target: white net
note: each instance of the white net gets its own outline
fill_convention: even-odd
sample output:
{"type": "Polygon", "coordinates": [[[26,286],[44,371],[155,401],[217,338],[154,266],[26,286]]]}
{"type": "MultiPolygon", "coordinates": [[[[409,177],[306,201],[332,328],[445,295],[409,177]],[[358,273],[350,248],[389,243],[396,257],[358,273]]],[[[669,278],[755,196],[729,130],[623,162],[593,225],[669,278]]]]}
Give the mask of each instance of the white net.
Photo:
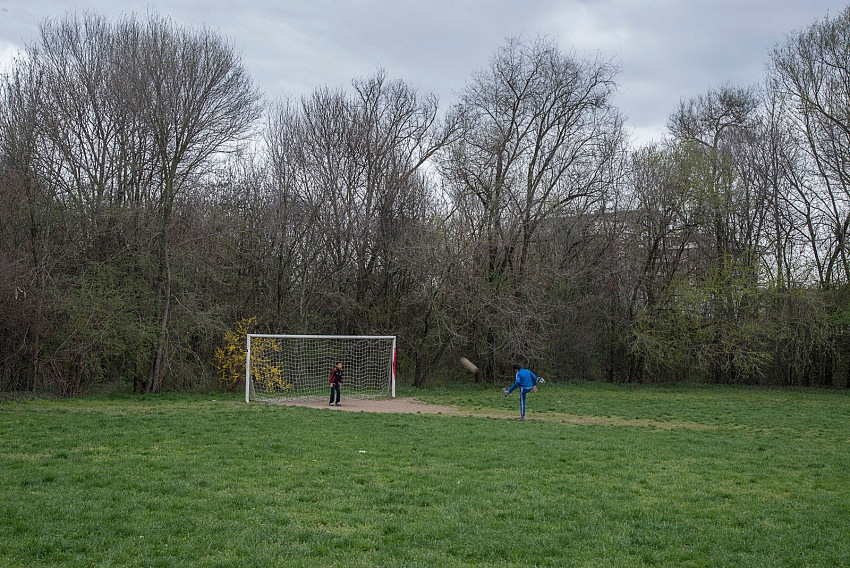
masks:
{"type": "Polygon", "coordinates": [[[363,398],[385,396],[394,396],[395,364],[395,336],[340,336],[248,334],[247,339],[246,380],[246,400],[274,401],[329,398],[331,373],[338,362],[343,364],[342,397],[363,398]]]}

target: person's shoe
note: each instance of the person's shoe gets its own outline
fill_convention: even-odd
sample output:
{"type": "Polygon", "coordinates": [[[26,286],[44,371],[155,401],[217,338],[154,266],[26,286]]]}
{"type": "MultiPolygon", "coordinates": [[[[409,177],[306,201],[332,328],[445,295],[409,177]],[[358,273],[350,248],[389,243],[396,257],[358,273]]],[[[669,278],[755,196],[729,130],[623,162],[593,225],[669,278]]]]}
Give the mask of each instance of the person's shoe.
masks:
{"type": "Polygon", "coordinates": [[[503,389],[503,392],[504,396],[508,396],[508,392],[507,389],[503,389]]]}
{"type": "Polygon", "coordinates": [[[525,421],[526,419],[525,417],[521,417],[517,419],[520,421],[525,421]]]}
{"type": "Polygon", "coordinates": [[[334,406],[334,404],[333,403],[329,403],[329,406],[334,406]]]}
{"type": "Polygon", "coordinates": [[[337,406],[341,406],[341,403],[337,402],[336,405],[337,406]]]}

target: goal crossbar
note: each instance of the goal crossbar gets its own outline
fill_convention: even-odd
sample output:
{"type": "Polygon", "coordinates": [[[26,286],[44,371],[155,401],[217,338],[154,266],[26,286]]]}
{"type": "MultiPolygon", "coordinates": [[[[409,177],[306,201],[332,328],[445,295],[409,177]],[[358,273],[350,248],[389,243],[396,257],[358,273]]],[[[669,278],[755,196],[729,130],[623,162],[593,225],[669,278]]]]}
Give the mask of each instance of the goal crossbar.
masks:
{"type": "Polygon", "coordinates": [[[246,334],[246,349],[245,400],[277,401],[326,398],[329,394],[329,376],[337,362],[343,364],[343,396],[350,398],[364,398],[395,395],[396,369],[396,336],[315,335],[295,334],[246,334]]]}

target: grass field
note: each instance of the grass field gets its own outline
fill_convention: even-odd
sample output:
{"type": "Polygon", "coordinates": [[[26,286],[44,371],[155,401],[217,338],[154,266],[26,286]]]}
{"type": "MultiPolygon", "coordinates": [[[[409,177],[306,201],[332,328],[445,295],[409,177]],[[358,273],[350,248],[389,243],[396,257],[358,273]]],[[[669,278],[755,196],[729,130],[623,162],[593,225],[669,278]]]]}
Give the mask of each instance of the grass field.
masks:
{"type": "MultiPolygon", "coordinates": [[[[372,414],[243,403],[238,395],[122,397],[0,402],[0,566],[624,566],[850,567],[850,392],[698,387],[620,387],[592,384],[548,385],[529,398],[529,420],[422,414],[372,414]]],[[[516,415],[517,395],[505,399],[497,389],[400,390],[428,402],[461,406],[473,414],[516,415]]]]}

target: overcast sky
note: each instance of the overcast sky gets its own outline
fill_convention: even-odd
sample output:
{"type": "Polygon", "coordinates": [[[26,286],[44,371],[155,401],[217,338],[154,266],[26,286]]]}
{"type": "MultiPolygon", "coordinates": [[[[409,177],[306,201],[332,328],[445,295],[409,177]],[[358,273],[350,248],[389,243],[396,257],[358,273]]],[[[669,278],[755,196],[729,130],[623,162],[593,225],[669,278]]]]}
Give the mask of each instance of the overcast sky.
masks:
{"type": "Polygon", "coordinates": [[[680,102],[726,83],[746,85],[761,81],[771,48],[784,42],[788,35],[828,16],[835,17],[847,6],[847,0],[263,0],[137,2],[131,0],[0,0],[0,66],[7,65],[18,49],[36,40],[39,22],[69,12],[94,12],[112,17],[133,12],[143,17],[150,10],[184,24],[202,24],[223,34],[242,52],[243,60],[257,84],[270,101],[284,95],[298,97],[322,86],[347,87],[353,78],[371,76],[379,67],[421,91],[438,94],[443,107],[450,105],[473,71],[486,67],[490,57],[508,36],[532,39],[542,34],[557,42],[564,51],[585,54],[599,53],[622,66],[618,79],[620,90],[615,102],[623,112],[636,145],[661,136],[668,116],[680,102]]]}

